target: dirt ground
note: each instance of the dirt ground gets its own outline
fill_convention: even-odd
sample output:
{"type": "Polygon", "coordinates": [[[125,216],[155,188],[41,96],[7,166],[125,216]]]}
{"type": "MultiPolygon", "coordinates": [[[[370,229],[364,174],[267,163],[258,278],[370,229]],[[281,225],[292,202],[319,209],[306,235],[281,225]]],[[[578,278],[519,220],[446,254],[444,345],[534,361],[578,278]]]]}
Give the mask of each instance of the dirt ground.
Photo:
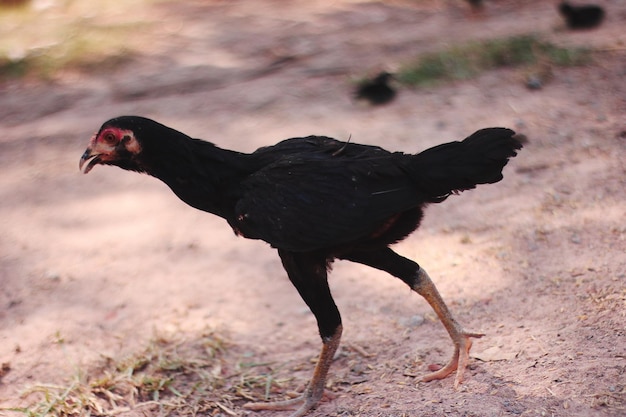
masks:
{"type": "MultiPolygon", "coordinates": [[[[258,362],[284,362],[293,371],[292,390],[308,380],[320,343],[314,319],[285,276],[276,253],[264,243],[237,238],[223,220],[187,207],[155,179],[109,167],[97,167],[87,177],[78,172],[78,161],[91,134],[108,118],[124,114],[144,115],[227,148],[250,151],[288,137],[320,134],[412,153],[488,126],[508,126],[529,137],[524,149],[505,169],[504,180],[430,206],[420,230],[396,247],[398,252],[420,263],[429,272],[455,314],[467,328],[488,334],[475,342],[465,383],[455,392],[452,378],[430,383],[418,382],[429,366],[447,362],[452,343],[426,303],[397,280],[362,266],[336,262],[329,281],[344,322],[343,351],[331,369],[330,386],[336,398],[322,402],[312,416],[626,416],[626,82],[626,3],[620,0],[600,1],[610,11],[601,29],[576,33],[565,31],[551,1],[487,1],[483,14],[471,15],[462,1],[259,1],[158,3],[146,9],[108,14],[111,20],[130,18],[162,23],[136,33],[146,43],[143,55],[117,69],[89,74],[67,71],[51,82],[16,80],[0,84],[0,363],[0,415],[21,415],[5,409],[27,404],[22,392],[34,384],[63,384],[80,369],[89,369],[104,357],[140,349],[156,333],[177,333],[193,339],[209,328],[226,333],[232,346],[229,358],[245,355],[258,362]],[[420,53],[465,41],[532,32],[561,45],[591,46],[601,51],[592,65],[554,69],[552,80],[540,90],[526,90],[520,69],[492,70],[472,80],[419,89],[402,89],[394,103],[381,107],[358,106],[350,98],[351,80],[384,68],[394,68],[420,53]]],[[[237,415],[285,415],[289,413],[248,412],[235,403],[237,415]]]]}

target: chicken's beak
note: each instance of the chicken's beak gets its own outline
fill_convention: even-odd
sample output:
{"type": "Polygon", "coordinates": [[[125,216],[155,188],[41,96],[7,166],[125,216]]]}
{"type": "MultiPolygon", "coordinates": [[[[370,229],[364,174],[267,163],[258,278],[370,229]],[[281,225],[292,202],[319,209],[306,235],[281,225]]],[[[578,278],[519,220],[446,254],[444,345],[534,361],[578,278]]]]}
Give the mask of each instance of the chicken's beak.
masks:
{"type": "Polygon", "coordinates": [[[100,158],[100,154],[92,152],[93,151],[90,145],[85,151],[81,157],[79,164],[79,169],[86,175],[96,164],[100,163],[101,159],[100,158]],[[83,166],[88,160],[89,162],[87,165],[83,171],[83,166]]]}
{"type": "Polygon", "coordinates": [[[104,144],[98,141],[98,135],[94,134],[91,138],[88,145],[79,162],[79,169],[86,175],[95,165],[104,163],[106,161],[114,160],[116,153],[115,147],[110,145],[104,144]],[[86,162],[87,165],[82,169],[86,162]]]}

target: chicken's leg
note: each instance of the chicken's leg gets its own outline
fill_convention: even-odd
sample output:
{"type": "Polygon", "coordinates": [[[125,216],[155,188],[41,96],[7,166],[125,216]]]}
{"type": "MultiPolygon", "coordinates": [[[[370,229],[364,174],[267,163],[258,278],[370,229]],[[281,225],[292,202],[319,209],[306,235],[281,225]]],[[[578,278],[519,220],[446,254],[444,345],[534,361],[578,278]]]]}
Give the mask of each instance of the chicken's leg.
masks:
{"type": "Polygon", "coordinates": [[[423,381],[430,381],[436,379],[443,379],[457,369],[454,385],[456,389],[463,378],[463,373],[467,365],[469,357],[469,351],[472,343],[470,337],[480,338],[484,334],[468,332],[454,319],[431,279],[423,268],[413,261],[399,255],[389,248],[383,250],[364,252],[352,252],[343,254],[341,258],[373,267],[387,272],[394,276],[399,278],[409,285],[411,289],[422,295],[434,310],[451,337],[455,347],[455,351],[451,360],[444,368],[423,377],[423,381]]]}
{"type": "Polygon", "coordinates": [[[244,408],[257,411],[260,410],[290,410],[299,405],[301,406],[289,417],[302,417],[317,404],[322,397],[324,392],[325,381],[336,351],[340,343],[342,330],[342,326],[340,325],[333,336],[327,340],[323,340],[323,346],[312,378],[302,396],[289,400],[265,403],[261,402],[244,404],[244,408]]]}
{"type": "Polygon", "coordinates": [[[469,353],[472,343],[471,338],[480,338],[485,334],[468,332],[464,330],[460,324],[454,319],[431,279],[424,269],[420,267],[417,273],[417,281],[413,284],[411,288],[423,296],[433,309],[453,340],[455,350],[452,358],[446,366],[439,370],[424,376],[422,380],[426,382],[438,379],[443,379],[457,369],[457,372],[454,383],[456,389],[462,381],[464,371],[467,365],[469,358],[469,353]]]}
{"type": "Polygon", "coordinates": [[[284,267],[290,279],[303,299],[316,317],[321,338],[323,343],[321,352],[312,378],[308,384],[302,396],[291,400],[267,403],[249,403],[243,407],[254,410],[290,410],[301,405],[290,417],[302,417],[317,404],[324,394],[324,388],[329,369],[339,345],[342,332],[341,317],[331,295],[327,280],[327,258],[316,253],[294,253],[278,249],[284,267]]]}

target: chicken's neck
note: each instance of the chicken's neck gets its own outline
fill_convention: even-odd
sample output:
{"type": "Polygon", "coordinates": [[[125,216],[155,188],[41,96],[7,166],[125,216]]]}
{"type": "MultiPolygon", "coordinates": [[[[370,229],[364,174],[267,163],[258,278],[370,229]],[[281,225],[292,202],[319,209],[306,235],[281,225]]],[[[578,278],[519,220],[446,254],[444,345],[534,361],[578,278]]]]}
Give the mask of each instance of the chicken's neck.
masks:
{"type": "Polygon", "coordinates": [[[175,194],[186,203],[195,208],[226,218],[232,213],[239,183],[250,173],[249,155],[230,150],[222,149],[210,143],[194,139],[186,138],[177,146],[173,146],[168,149],[162,149],[160,157],[154,159],[154,163],[146,169],[147,173],[161,180],[170,187],[175,194]]]}

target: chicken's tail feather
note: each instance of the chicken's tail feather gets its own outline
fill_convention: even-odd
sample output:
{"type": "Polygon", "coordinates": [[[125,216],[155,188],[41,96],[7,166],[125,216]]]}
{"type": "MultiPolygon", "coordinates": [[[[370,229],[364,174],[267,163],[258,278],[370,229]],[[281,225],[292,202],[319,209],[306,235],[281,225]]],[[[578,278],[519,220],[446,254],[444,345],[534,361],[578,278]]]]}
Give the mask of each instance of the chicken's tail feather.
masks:
{"type": "Polygon", "coordinates": [[[503,178],[502,171],[509,159],[517,155],[517,150],[521,149],[522,145],[515,137],[515,132],[506,128],[486,128],[476,132],[460,142],[450,142],[426,150],[414,156],[408,169],[418,188],[432,202],[441,202],[451,194],[474,188],[479,184],[494,183],[499,181],[503,178]]]}

